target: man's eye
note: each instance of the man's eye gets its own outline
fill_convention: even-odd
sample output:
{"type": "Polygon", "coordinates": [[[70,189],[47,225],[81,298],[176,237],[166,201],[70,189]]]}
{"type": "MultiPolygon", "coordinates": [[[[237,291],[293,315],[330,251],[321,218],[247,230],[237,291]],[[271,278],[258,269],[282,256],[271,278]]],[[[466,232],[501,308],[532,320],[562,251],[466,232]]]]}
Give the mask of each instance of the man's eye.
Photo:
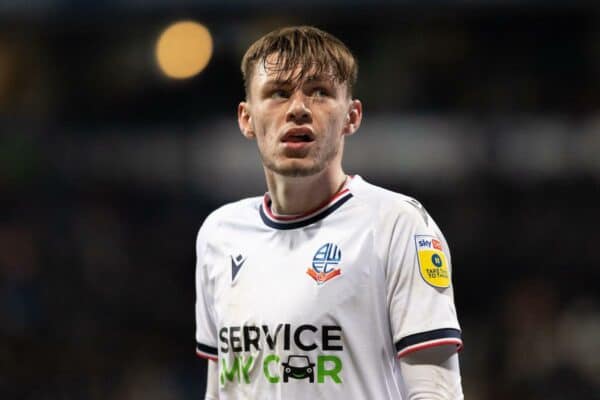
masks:
{"type": "Polygon", "coordinates": [[[314,97],[320,97],[327,96],[328,94],[328,92],[323,88],[315,88],[314,90],[313,88],[311,95],[314,97]]]}
{"type": "Polygon", "coordinates": [[[275,90],[272,92],[270,97],[276,99],[289,97],[288,93],[284,90],[275,90]]]}

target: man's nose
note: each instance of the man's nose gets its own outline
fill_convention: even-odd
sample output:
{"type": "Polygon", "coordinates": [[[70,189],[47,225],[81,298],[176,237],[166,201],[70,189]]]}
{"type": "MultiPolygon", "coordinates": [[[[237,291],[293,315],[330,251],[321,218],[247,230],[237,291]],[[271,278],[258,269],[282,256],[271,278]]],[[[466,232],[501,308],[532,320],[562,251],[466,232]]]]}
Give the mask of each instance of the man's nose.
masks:
{"type": "Polygon", "coordinates": [[[291,97],[291,101],[286,115],[286,121],[290,122],[293,121],[297,123],[301,123],[310,122],[312,115],[310,107],[308,103],[311,100],[301,93],[296,93],[291,97]]]}

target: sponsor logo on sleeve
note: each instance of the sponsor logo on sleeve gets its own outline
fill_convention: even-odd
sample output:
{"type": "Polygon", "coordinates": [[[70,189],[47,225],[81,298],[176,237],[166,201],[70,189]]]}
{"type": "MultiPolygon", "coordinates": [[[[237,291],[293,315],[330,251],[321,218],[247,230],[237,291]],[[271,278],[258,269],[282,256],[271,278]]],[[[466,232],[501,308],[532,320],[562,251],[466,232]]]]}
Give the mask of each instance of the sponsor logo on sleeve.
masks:
{"type": "Polygon", "coordinates": [[[415,240],[417,252],[417,257],[421,276],[429,285],[439,288],[446,288],[450,286],[450,278],[448,265],[441,241],[430,235],[416,235],[415,240]]]}

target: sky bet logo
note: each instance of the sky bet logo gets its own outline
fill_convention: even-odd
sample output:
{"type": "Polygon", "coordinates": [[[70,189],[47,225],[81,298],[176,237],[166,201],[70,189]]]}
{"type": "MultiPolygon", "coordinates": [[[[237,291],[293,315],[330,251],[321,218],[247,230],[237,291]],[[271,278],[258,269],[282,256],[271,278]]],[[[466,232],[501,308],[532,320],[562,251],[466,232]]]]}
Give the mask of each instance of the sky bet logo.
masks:
{"type": "Polygon", "coordinates": [[[419,269],[422,277],[428,284],[437,288],[446,288],[450,286],[450,273],[446,256],[443,251],[442,242],[431,235],[415,235],[415,242],[417,249],[417,258],[419,265],[419,269]]]}
{"type": "Polygon", "coordinates": [[[342,334],[342,327],[335,325],[324,325],[320,327],[308,324],[293,327],[287,323],[277,325],[274,330],[269,325],[255,326],[234,326],[221,328],[219,332],[221,362],[220,369],[220,382],[223,387],[229,382],[244,384],[250,383],[252,379],[265,379],[272,384],[287,383],[291,379],[320,384],[332,382],[337,384],[341,383],[342,361],[336,354],[319,354],[315,356],[302,353],[308,351],[337,352],[343,351],[342,334]],[[250,354],[263,353],[262,368],[257,368],[255,364],[260,362],[259,358],[250,354]],[[286,352],[285,356],[274,353],[278,350],[286,352]],[[240,353],[251,353],[246,355],[240,353]],[[256,370],[255,374],[250,373],[256,370]]]}
{"type": "Polygon", "coordinates": [[[439,240],[431,238],[433,239],[430,240],[422,239],[418,241],[418,244],[420,249],[425,248],[432,248],[438,250],[442,250],[441,242],[439,240]]]}

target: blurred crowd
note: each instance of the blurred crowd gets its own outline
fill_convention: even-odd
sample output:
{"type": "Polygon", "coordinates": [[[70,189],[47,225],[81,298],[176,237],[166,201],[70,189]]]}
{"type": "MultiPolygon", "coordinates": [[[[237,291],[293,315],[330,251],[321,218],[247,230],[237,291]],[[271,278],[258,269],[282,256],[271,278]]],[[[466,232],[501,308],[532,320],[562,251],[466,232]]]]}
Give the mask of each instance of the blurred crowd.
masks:
{"type": "Polygon", "coordinates": [[[3,199],[3,209],[10,210],[10,216],[0,223],[0,335],[5,345],[0,347],[0,392],[5,399],[164,399],[199,398],[203,382],[203,367],[194,354],[193,289],[195,232],[204,214],[202,200],[148,192],[142,188],[114,186],[106,182],[90,182],[86,187],[68,188],[54,182],[38,182],[53,185],[54,196],[37,196],[33,193],[24,194],[17,199],[3,199]]]}
{"type": "MultiPolygon", "coordinates": [[[[290,10],[249,18],[243,7],[234,12],[215,5],[207,12],[200,6],[167,12],[129,9],[127,13],[101,9],[94,19],[80,9],[73,15],[14,15],[0,7],[0,342],[0,399],[170,400],[203,398],[206,365],[194,353],[194,246],[197,230],[209,211],[244,194],[261,195],[260,169],[244,175],[257,156],[217,141],[222,134],[238,135],[234,129],[213,129],[212,117],[232,121],[243,93],[237,65],[246,42],[278,25],[310,22],[338,34],[357,53],[361,68],[357,94],[365,103],[365,124],[360,133],[374,146],[403,155],[405,142],[378,138],[382,119],[401,127],[405,116],[427,116],[435,122],[426,129],[444,135],[450,120],[458,116],[472,125],[472,136],[462,138],[461,147],[475,146],[475,138],[484,138],[484,152],[471,164],[442,146],[400,164],[404,169],[433,164],[433,157],[446,157],[450,166],[470,165],[469,169],[436,168],[434,180],[400,170],[393,157],[353,150],[351,138],[347,151],[354,154],[347,172],[419,199],[437,221],[451,246],[456,302],[466,344],[460,358],[466,399],[600,399],[600,308],[598,254],[600,211],[600,124],[586,124],[600,115],[600,14],[597,8],[558,2],[554,7],[447,6],[436,9],[395,5],[375,9],[360,1],[352,8],[331,6],[314,18],[290,10]],[[167,22],[183,18],[205,19],[215,32],[215,55],[204,74],[185,82],[168,81],[153,69],[145,40],[167,22]],[[507,147],[504,135],[515,118],[532,122],[507,147]],[[559,142],[553,126],[537,123],[558,116],[564,123],[559,142]],[[182,139],[173,142],[155,141],[158,134],[182,139]],[[374,168],[353,171],[360,160],[374,168]],[[557,146],[568,160],[555,158],[557,146]],[[188,139],[194,140],[196,152],[190,150],[188,139]]],[[[413,124],[398,130],[398,135],[409,135],[413,124]]]]}

